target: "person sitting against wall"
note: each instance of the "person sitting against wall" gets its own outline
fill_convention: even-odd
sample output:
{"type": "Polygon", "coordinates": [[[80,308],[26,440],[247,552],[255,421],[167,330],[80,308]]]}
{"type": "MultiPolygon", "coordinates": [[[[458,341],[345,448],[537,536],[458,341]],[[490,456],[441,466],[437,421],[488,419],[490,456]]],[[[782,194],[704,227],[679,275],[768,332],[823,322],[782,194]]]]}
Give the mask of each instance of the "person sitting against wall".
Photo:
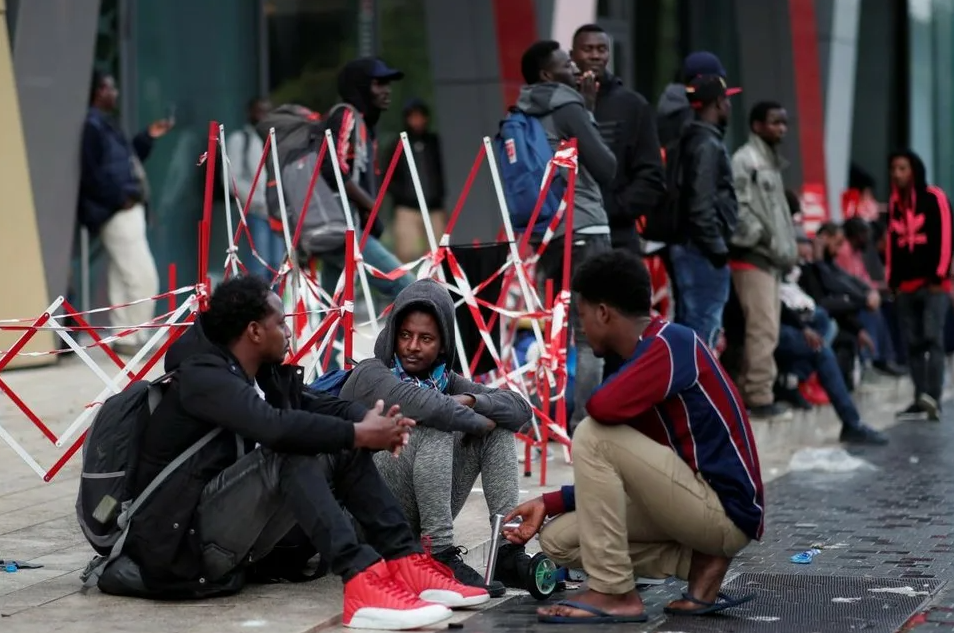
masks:
{"type": "MultiPolygon", "coordinates": [[[[817,377],[818,383],[828,398],[842,424],[839,440],[844,443],[867,444],[887,444],[887,438],[883,434],[863,423],[849,392],[831,344],[837,329],[825,310],[817,305],[797,283],[801,272],[799,268],[794,268],[780,283],[781,320],[779,341],[774,353],[780,376],[794,376],[798,382],[804,382],[814,373],[817,377]]],[[[775,394],[802,408],[807,403],[797,390],[792,390],[788,395],[778,391],[775,394]]],[[[798,242],[800,248],[812,248],[812,244],[803,231],[799,231],[798,242]]]]}
{"type": "Polygon", "coordinates": [[[370,404],[383,399],[388,406],[400,404],[402,412],[418,424],[398,460],[383,453],[375,458],[378,469],[401,504],[414,530],[428,542],[435,558],[449,567],[461,583],[486,589],[495,598],[505,593],[505,583],[521,587],[506,571],[514,569],[516,556],[527,556],[522,547],[504,544],[498,558],[499,579],[486,584],[482,575],[464,563],[462,547],[455,547],[453,525],[479,474],[490,515],[507,515],[519,502],[519,473],[514,433],[532,421],[532,407],[516,392],[485,387],[469,381],[451,370],[457,360],[453,301],[449,292],[433,279],[418,280],[398,295],[385,326],[375,342],[374,357],[358,364],[350,373],[340,392],[343,399],[370,404]]]}
{"type": "Polygon", "coordinates": [[[648,621],[645,606],[635,588],[635,575],[655,578],[674,576],[688,581],[687,591],[664,609],[671,615],[707,615],[751,601],[752,596],[729,597],[720,589],[732,559],[751,541],[761,539],[765,504],[757,450],[742,398],[712,352],[692,329],[651,316],[651,286],[648,271],[639,257],[627,251],[617,250],[588,258],[574,276],[572,290],[579,295],[580,320],[597,354],[612,352],[631,360],[603,384],[587,402],[588,414],[572,437],[574,484],[521,504],[505,521],[521,518],[521,525],[503,530],[508,541],[523,544],[539,532],[542,550],[558,564],[571,568],[583,568],[588,577],[588,588],[569,599],[537,610],[541,622],[611,624],[648,621]],[[543,526],[545,516],[557,517],[543,526]]]}

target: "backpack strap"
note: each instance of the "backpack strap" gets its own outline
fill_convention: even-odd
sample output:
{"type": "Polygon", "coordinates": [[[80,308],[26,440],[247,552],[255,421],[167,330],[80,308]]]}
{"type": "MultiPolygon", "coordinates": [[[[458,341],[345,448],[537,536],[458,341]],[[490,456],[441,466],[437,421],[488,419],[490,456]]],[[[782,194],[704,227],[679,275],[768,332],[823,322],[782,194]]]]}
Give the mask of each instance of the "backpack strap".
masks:
{"type": "MultiPolygon", "coordinates": [[[[164,481],[176,470],[197,453],[221,432],[222,428],[217,428],[210,431],[187,449],[166,466],[150,483],[137,498],[122,511],[117,520],[117,525],[121,531],[119,537],[113,546],[108,556],[98,556],[91,560],[80,577],[83,582],[83,592],[88,591],[92,587],[97,585],[106,567],[121,555],[129,531],[131,520],[138,510],[164,481]]],[[[153,411],[153,393],[160,390],[150,388],[149,399],[150,410],[153,411]]]]}

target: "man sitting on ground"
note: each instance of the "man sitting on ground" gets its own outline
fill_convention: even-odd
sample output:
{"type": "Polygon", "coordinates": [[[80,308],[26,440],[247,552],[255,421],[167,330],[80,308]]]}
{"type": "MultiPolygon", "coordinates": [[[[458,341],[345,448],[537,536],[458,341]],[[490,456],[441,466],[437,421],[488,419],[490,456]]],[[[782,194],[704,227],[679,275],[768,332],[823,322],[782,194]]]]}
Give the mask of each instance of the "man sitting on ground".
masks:
{"type": "Polygon", "coordinates": [[[668,614],[698,615],[722,611],[752,598],[733,599],[721,593],[721,585],[733,557],[752,540],[762,537],[764,508],[762,483],[755,443],[741,398],[714,355],[691,329],[650,316],[651,291],[648,270],[639,258],[622,250],[595,256],[583,264],[573,279],[573,291],[579,293],[580,319],[597,354],[612,351],[631,361],[597,390],[586,405],[590,416],[580,424],[573,439],[574,485],[521,504],[506,520],[522,517],[522,526],[504,532],[509,541],[523,544],[539,531],[546,516],[557,516],[540,533],[542,550],[558,564],[585,570],[590,587],[570,600],[538,610],[541,622],[640,623],[649,619],[634,584],[634,574],[657,579],[674,575],[689,582],[688,591],[665,608],[668,614]]]}
{"type": "Polygon", "coordinates": [[[174,586],[178,583],[226,584],[247,565],[263,559],[292,529],[300,529],[344,584],[343,625],[357,628],[414,629],[447,619],[450,607],[477,604],[473,590],[454,581],[448,570],[423,553],[397,503],[375,469],[370,451],[385,450],[400,453],[413,421],[401,417],[397,405],[384,414],[381,401],[371,411],[323,393],[303,393],[300,368],[282,364],[290,338],[281,301],[262,278],[238,276],[221,284],[211,296],[209,308],[183,337],[171,347],[166,360],[166,370],[177,369],[173,381],[146,428],[133,493],[138,496],[163,468],[212,428],[225,429],[190,460],[173,472],[148,500],[130,526],[126,552],[141,567],[146,584],[174,586]],[[363,529],[368,544],[360,543],[339,502],[346,507],[363,529]]]}

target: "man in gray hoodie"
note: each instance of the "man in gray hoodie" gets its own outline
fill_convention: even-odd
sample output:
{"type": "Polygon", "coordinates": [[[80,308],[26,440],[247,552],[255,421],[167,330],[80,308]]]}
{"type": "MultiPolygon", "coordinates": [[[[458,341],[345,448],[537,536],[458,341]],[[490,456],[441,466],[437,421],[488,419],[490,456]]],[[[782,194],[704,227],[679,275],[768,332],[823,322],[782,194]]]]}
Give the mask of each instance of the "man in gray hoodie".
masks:
{"type": "Polygon", "coordinates": [[[694,119],[693,110],[687,97],[686,86],[694,77],[708,75],[717,75],[724,79],[728,76],[719,58],[709,51],[696,51],[687,55],[673,82],[667,85],[659,99],[657,106],[657,128],[660,145],[664,148],[680,138],[684,130],[694,119]]]}
{"type": "Polygon", "coordinates": [[[520,587],[515,570],[517,556],[527,556],[523,548],[505,544],[499,552],[496,580],[485,586],[482,575],[464,563],[460,547],[454,546],[453,521],[463,507],[479,474],[490,515],[507,515],[519,502],[519,476],[514,433],[531,422],[532,412],[528,403],[516,392],[489,388],[467,380],[453,371],[456,358],[453,301],[448,291],[430,278],[414,282],[399,294],[374,347],[375,357],[357,364],[342,387],[341,399],[373,404],[382,399],[389,406],[400,403],[402,413],[418,423],[399,459],[384,451],[374,456],[376,466],[401,506],[413,530],[429,542],[434,558],[452,569],[458,582],[486,589],[494,598],[504,594],[505,584],[520,587]]]}
{"type": "MultiPolygon", "coordinates": [[[[586,73],[578,80],[578,70],[567,52],[555,41],[541,41],[532,45],[524,54],[521,61],[521,70],[527,85],[522,88],[516,107],[527,115],[537,117],[546,131],[552,147],[556,148],[561,140],[577,139],[579,167],[574,198],[571,267],[571,276],[588,257],[611,249],[610,228],[600,189],[611,187],[616,174],[617,163],[614,153],[604,142],[593,115],[599,86],[594,73],[586,73]]],[[[575,408],[570,418],[570,431],[586,416],[585,403],[602,380],[603,361],[595,356],[579,323],[574,297],[571,301],[569,320],[571,332],[575,337],[577,360],[574,395],[575,408]]],[[[566,229],[562,223],[553,241],[540,259],[538,273],[542,279],[553,279],[556,289],[562,287],[563,239],[566,229]]]]}

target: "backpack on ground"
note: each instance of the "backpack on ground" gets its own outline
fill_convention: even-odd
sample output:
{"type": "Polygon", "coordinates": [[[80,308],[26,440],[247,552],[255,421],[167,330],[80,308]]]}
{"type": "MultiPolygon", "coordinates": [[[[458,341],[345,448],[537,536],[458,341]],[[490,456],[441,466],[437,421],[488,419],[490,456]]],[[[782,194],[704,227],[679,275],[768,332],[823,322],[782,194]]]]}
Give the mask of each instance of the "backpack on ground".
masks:
{"type": "Polygon", "coordinates": [[[640,235],[644,240],[669,245],[685,243],[686,239],[683,229],[685,211],[681,191],[683,179],[684,158],[683,154],[684,144],[682,137],[668,144],[662,151],[665,168],[666,194],[657,206],[637,221],[637,228],[640,235]]]}
{"type": "Polygon", "coordinates": [[[132,517],[164,480],[220,433],[221,427],[210,431],[164,468],[135,499],[132,488],[139,463],[140,442],[149,419],[161,401],[170,373],[154,381],[139,380],[131,384],[123,391],[108,398],[98,411],[88,431],[82,447],[82,471],[76,505],[77,518],[81,529],[88,542],[99,555],[92,560],[81,577],[86,589],[98,584],[105,568],[121,556],[132,517]]]}
{"type": "Polygon", "coordinates": [[[346,381],[350,375],[351,370],[336,369],[325,373],[313,381],[308,387],[311,390],[325,392],[336,397],[340,396],[341,391],[346,381]]]}
{"type": "MultiPolygon", "coordinates": [[[[316,113],[302,106],[290,104],[281,106],[268,113],[258,124],[259,133],[267,134],[270,128],[275,128],[279,167],[290,231],[293,235],[303,208],[307,209],[298,248],[306,257],[342,249],[348,225],[345,213],[353,213],[349,201],[342,201],[336,188],[331,187],[320,173],[317,178],[306,208],[306,199],[325,133],[327,120],[339,109],[350,109],[360,122],[360,114],[352,105],[340,104],[331,109],[324,120],[316,113]]],[[[266,204],[271,218],[281,222],[281,213],[273,161],[267,160],[266,204]]],[[[335,159],[326,151],[325,161],[335,159]]]]}
{"type": "Polygon", "coordinates": [[[514,229],[519,232],[530,229],[535,233],[541,233],[545,231],[550,221],[559,209],[567,184],[564,174],[557,170],[533,227],[528,226],[538,200],[548,162],[553,158],[554,152],[545,130],[538,117],[530,116],[515,108],[511,108],[507,117],[502,121],[494,142],[504,194],[514,229]]]}

